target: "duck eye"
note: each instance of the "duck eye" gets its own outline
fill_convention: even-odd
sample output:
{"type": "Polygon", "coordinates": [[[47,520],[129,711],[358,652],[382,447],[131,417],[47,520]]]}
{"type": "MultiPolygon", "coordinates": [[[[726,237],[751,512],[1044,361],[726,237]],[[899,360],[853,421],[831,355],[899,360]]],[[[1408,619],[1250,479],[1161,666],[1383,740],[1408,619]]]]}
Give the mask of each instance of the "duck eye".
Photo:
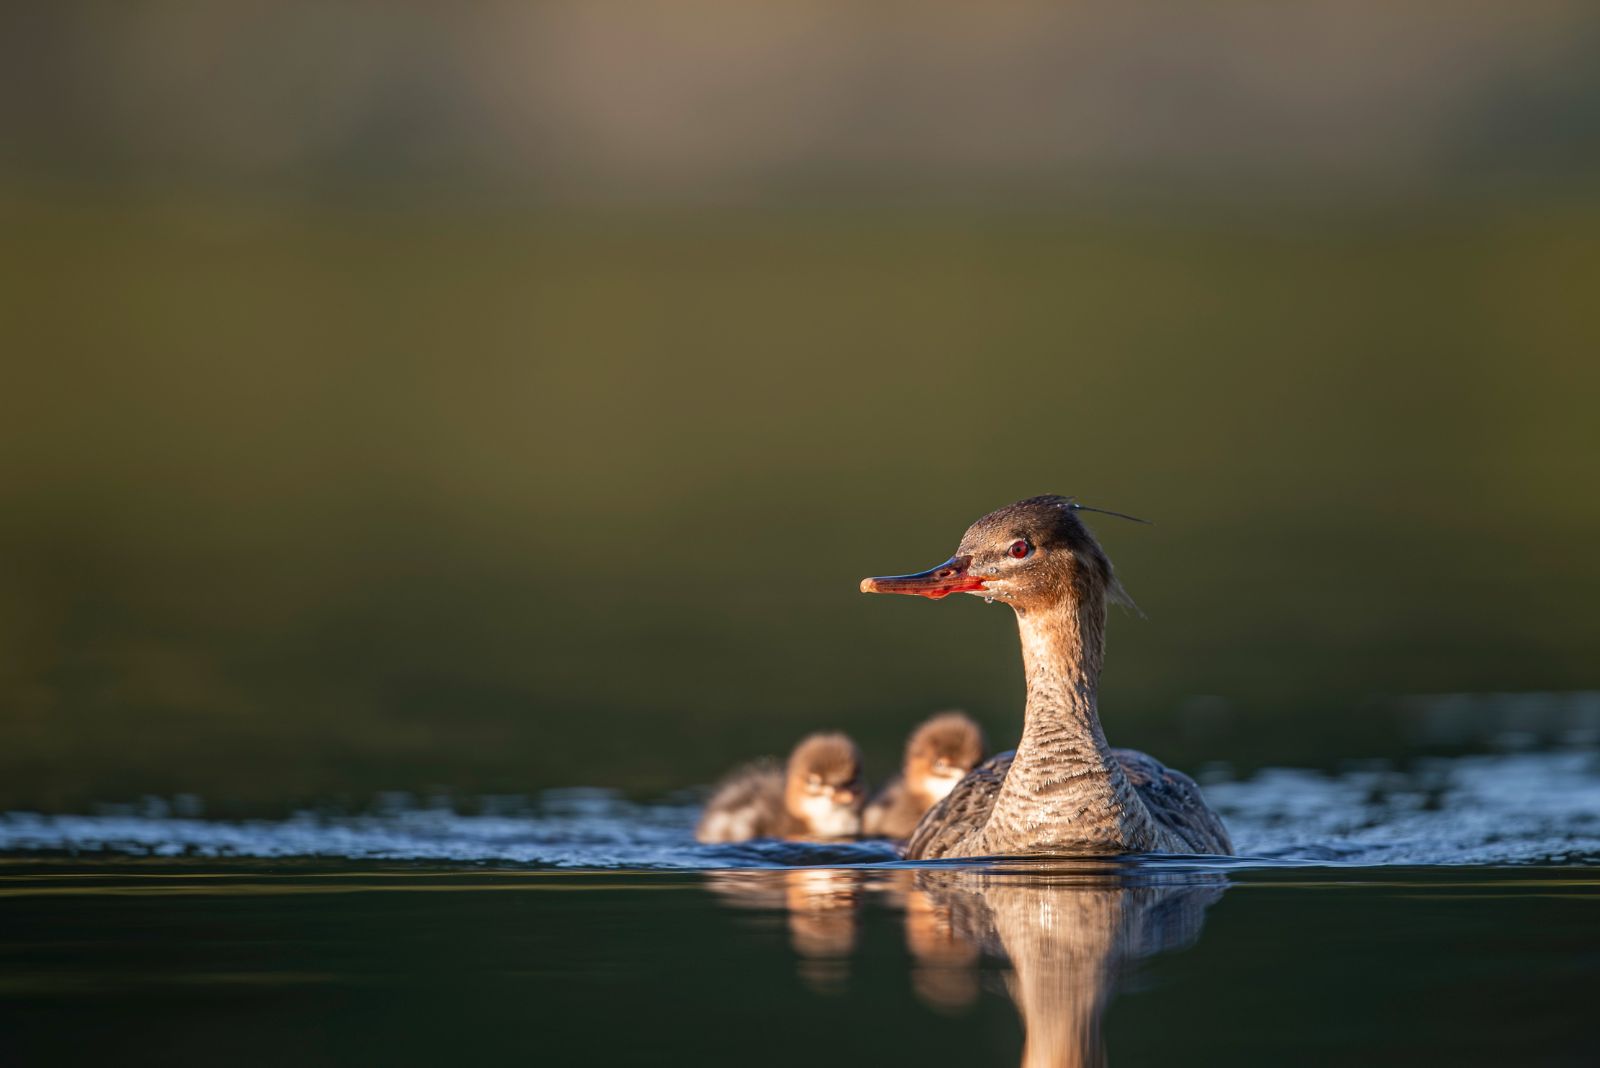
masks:
{"type": "Polygon", "coordinates": [[[1009,556],[1016,559],[1021,559],[1027,557],[1031,551],[1031,547],[1025,539],[1017,539],[1009,546],[1008,551],[1009,556]]]}

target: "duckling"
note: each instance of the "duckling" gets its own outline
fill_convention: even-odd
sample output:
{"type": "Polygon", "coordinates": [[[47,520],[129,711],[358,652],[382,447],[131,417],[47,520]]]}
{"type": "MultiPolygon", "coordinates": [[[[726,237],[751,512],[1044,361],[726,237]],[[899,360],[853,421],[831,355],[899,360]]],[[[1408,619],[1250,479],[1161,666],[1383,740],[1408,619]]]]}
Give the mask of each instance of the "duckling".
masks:
{"type": "Polygon", "coordinates": [[[825,839],[854,837],[861,832],[861,813],[865,798],[860,755],[853,741],[839,732],[811,734],[796,745],[784,769],[769,759],[740,768],[721,783],[706,806],[696,831],[696,839],[703,843],[735,842],[764,837],[825,839]]]}
{"type": "Polygon", "coordinates": [[[863,830],[866,835],[902,839],[909,836],[925,812],[949,793],[962,778],[982,761],[985,753],[985,740],[980,727],[963,712],[953,711],[933,715],[913,730],[907,742],[902,772],[888,782],[866,808],[863,815],[863,830]]]}
{"type": "Polygon", "coordinates": [[[1233,853],[1228,832],[1193,780],[1143,753],[1109,746],[1100,720],[1097,693],[1103,658],[1107,601],[1131,604],[1102,548],[1076,513],[1087,509],[1072,498],[1052,495],[1027,499],[983,516],[965,532],[954,557],[924,573],[863,579],[862,592],[918,595],[938,600],[952,593],[969,593],[1011,606],[1018,621],[1027,688],[1023,735],[1015,752],[998,755],[977,767],[924,816],[904,850],[908,860],[1014,854],[1233,853]]]}

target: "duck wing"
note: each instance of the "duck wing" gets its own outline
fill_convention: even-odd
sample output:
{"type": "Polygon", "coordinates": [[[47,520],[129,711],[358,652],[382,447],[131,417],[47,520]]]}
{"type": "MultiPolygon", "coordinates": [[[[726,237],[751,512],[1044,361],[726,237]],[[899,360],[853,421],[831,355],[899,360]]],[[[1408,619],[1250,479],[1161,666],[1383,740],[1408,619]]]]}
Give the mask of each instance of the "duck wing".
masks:
{"type": "Polygon", "coordinates": [[[696,839],[703,843],[739,842],[762,837],[779,837],[789,833],[791,822],[784,804],[785,769],[776,760],[766,758],[737,769],[719,784],[705,807],[696,830],[696,839]]]}
{"type": "Polygon", "coordinates": [[[1199,787],[1189,776],[1169,768],[1148,754],[1130,749],[1111,749],[1111,754],[1121,765],[1125,774],[1157,823],[1181,839],[1194,854],[1233,855],[1231,840],[1221,820],[1206,803],[1199,787]]]}
{"type": "Polygon", "coordinates": [[[863,835],[870,837],[904,837],[906,832],[896,833],[895,818],[897,808],[901,807],[906,793],[903,776],[896,774],[882,787],[863,810],[862,821],[863,835]]]}
{"type": "Polygon", "coordinates": [[[908,840],[904,854],[907,859],[934,859],[948,855],[964,839],[982,829],[987,821],[1015,755],[1015,750],[994,755],[976,767],[957,783],[952,790],[923,816],[908,840]]]}

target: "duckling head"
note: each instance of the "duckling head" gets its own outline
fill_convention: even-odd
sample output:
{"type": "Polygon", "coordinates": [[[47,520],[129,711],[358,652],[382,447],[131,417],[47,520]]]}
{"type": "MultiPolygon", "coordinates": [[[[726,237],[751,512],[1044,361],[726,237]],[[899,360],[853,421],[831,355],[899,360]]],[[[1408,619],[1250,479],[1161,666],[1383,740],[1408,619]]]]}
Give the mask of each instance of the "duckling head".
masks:
{"type": "Polygon", "coordinates": [[[952,711],[930,717],[913,732],[906,746],[904,774],[909,788],[933,801],[941,800],[969,772],[983,759],[985,748],[985,741],[981,728],[965,713],[952,711]]]}
{"type": "Polygon", "coordinates": [[[850,837],[860,833],[862,811],[865,799],[860,756],[855,744],[844,734],[830,732],[808,735],[793,751],[787,764],[785,800],[791,815],[806,824],[812,834],[821,837],[850,837]]]}

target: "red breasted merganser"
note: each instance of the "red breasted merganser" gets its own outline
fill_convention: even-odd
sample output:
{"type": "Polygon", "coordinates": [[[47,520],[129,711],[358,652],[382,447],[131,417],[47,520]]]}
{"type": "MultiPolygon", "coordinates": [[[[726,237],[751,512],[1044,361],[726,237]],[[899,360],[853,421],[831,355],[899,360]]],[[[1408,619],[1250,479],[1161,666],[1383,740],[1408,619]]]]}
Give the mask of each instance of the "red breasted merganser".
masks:
{"type": "Polygon", "coordinates": [[[905,855],[911,859],[1022,854],[1109,854],[1133,852],[1232,854],[1232,846],[1223,823],[1207,805],[1193,780],[1140,752],[1109,748],[1098,716],[1097,689],[1102,664],[1107,599],[1131,605],[1101,547],[1076,513],[1081,507],[1072,497],[1046,496],[1026,499],[981,518],[966,531],[953,558],[924,573],[862,580],[863,592],[912,594],[937,599],[962,591],[1011,605],[1018,621],[1027,685],[1023,735],[1017,749],[981,764],[923,817],[908,842],[905,855]]]}
{"type": "Polygon", "coordinates": [[[901,774],[890,780],[867,806],[863,816],[863,830],[866,835],[902,839],[909,836],[925,812],[950,792],[961,779],[981,762],[985,754],[985,741],[980,727],[962,712],[947,712],[932,716],[917,727],[908,739],[901,774]]]}
{"type": "Polygon", "coordinates": [[[861,814],[865,796],[859,751],[850,738],[840,733],[816,733],[802,740],[794,749],[784,769],[768,759],[737,770],[721,783],[704,809],[695,837],[703,843],[735,842],[764,837],[829,839],[854,837],[861,832],[861,814]]]}

